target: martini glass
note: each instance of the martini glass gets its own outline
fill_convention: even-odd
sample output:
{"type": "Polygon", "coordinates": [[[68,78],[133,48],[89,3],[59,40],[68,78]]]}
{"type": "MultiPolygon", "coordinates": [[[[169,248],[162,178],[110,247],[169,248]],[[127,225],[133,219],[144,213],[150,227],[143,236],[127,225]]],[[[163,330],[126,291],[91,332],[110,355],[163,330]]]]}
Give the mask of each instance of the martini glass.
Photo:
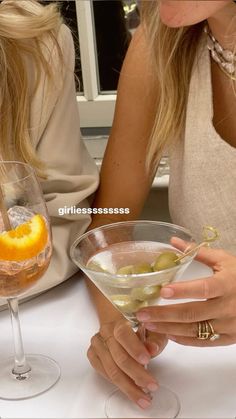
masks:
{"type": "Polygon", "coordinates": [[[15,355],[5,360],[0,359],[0,399],[17,400],[30,398],[42,393],[52,387],[58,380],[60,376],[60,368],[54,360],[42,355],[29,355],[25,356],[19,319],[18,297],[22,296],[38,282],[47,269],[50,262],[52,251],[52,243],[49,216],[40,186],[34,171],[29,165],[19,162],[2,162],[0,164],[0,297],[7,301],[10,312],[12,325],[15,355]]]}
{"type": "MultiPolygon", "coordinates": [[[[109,300],[129,321],[135,332],[139,327],[141,339],[145,342],[145,327],[137,321],[136,312],[141,308],[158,304],[161,287],[179,279],[186,268],[194,258],[195,251],[187,255],[177,263],[173,263],[158,271],[153,271],[156,266],[154,261],[164,252],[170,254],[175,253],[174,260],[184,255],[171,245],[171,238],[177,237],[187,242],[191,246],[194,241],[190,232],[182,227],[162,222],[140,220],[115,223],[99,227],[84,234],[76,240],[71,249],[71,257],[77,265],[94,283],[109,300]]],[[[121,392],[117,390],[112,393],[106,402],[105,407],[106,418],[175,418],[178,414],[180,407],[177,395],[167,388],[160,387],[153,397],[151,407],[144,410],[140,409],[121,392]]]]}

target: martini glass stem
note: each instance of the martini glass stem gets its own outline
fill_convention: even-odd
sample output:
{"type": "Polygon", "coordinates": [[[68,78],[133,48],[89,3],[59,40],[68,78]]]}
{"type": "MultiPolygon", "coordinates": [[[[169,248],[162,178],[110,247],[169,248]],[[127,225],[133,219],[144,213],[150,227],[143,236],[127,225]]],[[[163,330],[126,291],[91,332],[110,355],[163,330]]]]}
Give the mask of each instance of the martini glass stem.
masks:
{"type": "MultiPolygon", "coordinates": [[[[140,339],[145,346],[147,336],[146,329],[144,323],[140,323],[138,327],[138,331],[140,338],[140,339]]],[[[152,397],[152,393],[148,391],[145,388],[145,393],[149,395],[150,395],[151,399],[152,397]]],[[[144,367],[147,371],[147,365],[146,365],[144,367]]]]}
{"type": "Polygon", "coordinates": [[[23,344],[20,325],[19,316],[18,300],[15,298],[8,299],[8,304],[10,312],[13,334],[14,344],[15,358],[14,367],[12,373],[16,379],[21,380],[28,378],[28,374],[32,368],[27,364],[24,352],[23,344]]]}

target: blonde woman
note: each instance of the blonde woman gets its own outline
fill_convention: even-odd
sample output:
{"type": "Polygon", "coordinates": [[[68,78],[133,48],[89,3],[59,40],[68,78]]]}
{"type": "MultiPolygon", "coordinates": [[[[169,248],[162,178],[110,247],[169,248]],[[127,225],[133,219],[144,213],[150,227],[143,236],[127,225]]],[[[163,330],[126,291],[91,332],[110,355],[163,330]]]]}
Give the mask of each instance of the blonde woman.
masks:
{"type": "Polygon", "coordinates": [[[80,138],[80,129],[74,81],[74,47],[70,31],[64,24],[55,4],[43,6],[35,0],[5,0],[0,3],[0,119],[0,159],[5,160],[19,160],[30,163],[37,172],[41,183],[51,219],[52,225],[54,251],[50,267],[38,286],[30,292],[34,294],[46,290],[68,278],[77,270],[70,260],[68,250],[73,240],[73,232],[78,228],[79,232],[83,233],[91,221],[88,215],[60,215],[60,208],[75,206],[86,207],[90,206],[87,199],[96,189],[98,182],[97,171],[80,138]]]}
{"type": "MultiPolygon", "coordinates": [[[[114,122],[102,167],[101,182],[94,205],[98,207],[130,207],[130,216],[94,217],[91,227],[110,222],[138,218],[152,183],[154,174],[163,150],[168,150],[170,158],[170,179],[169,194],[170,212],[174,223],[188,227],[200,241],[203,225],[209,224],[216,226],[220,232],[220,245],[223,250],[200,250],[198,259],[210,266],[214,272],[211,278],[170,285],[162,289],[162,296],[166,298],[203,298],[207,301],[143,309],[139,314],[139,319],[146,322],[146,326],[151,332],[148,344],[144,347],[128,325],[90,283],[89,287],[98,310],[101,325],[99,332],[92,339],[88,354],[90,362],[97,371],[115,384],[132,400],[142,408],[147,408],[152,402],[145,389],[153,391],[158,387],[154,378],[142,367],[155,355],[161,352],[166,342],[165,334],[184,345],[208,346],[232,344],[236,342],[236,190],[236,99],[235,95],[236,65],[236,5],[232,0],[202,1],[149,0],[143,2],[141,24],[134,36],[128,51],[120,77],[114,122]],[[205,340],[198,339],[205,327],[205,340]]],[[[183,248],[185,244],[177,242],[177,246],[183,248]]]]}

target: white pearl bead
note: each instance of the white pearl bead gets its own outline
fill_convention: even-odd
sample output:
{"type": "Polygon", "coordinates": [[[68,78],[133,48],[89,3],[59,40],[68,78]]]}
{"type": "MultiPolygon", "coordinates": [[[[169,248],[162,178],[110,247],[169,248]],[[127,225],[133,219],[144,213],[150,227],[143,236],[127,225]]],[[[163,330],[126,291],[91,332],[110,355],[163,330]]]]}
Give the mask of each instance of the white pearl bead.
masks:
{"type": "Polygon", "coordinates": [[[223,50],[223,49],[219,43],[217,42],[215,42],[215,49],[218,53],[222,54],[223,50]]]}
{"type": "Polygon", "coordinates": [[[207,46],[210,51],[212,58],[221,68],[224,71],[231,77],[232,75],[236,74],[236,54],[229,50],[224,50],[222,46],[218,43],[212,34],[208,27],[206,28],[207,38],[207,46]]]}
{"type": "Polygon", "coordinates": [[[234,65],[230,63],[226,63],[225,68],[228,73],[233,74],[235,71],[235,67],[234,65]]]}
{"type": "Polygon", "coordinates": [[[224,50],[222,54],[223,58],[229,62],[233,62],[234,58],[234,54],[229,50],[224,50]]]}
{"type": "Polygon", "coordinates": [[[212,58],[213,58],[215,62],[220,63],[221,63],[221,61],[218,55],[214,49],[213,51],[211,51],[212,58]]]}

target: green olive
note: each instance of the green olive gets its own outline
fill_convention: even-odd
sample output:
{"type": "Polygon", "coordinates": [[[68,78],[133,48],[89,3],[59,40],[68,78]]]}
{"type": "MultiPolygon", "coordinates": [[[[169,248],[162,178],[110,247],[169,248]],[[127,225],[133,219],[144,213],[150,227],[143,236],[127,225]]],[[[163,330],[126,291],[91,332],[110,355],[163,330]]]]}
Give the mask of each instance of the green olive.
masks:
{"type": "Polygon", "coordinates": [[[129,265],[119,268],[117,272],[118,275],[126,275],[139,274],[152,272],[152,268],[150,264],[144,262],[136,265],[129,265]]]}
{"type": "Polygon", "coordinates": [[[132,301],[129,295],[114,295],[110,297],[110,298],[114,305],[123,313],[133,313],[142,308],[147,306],[146,302],[136,300],[132,301]]]}
{"type": "Polygon", "coordinates": [[[123,267],[122,267],[117,270],[117,274],[120,275],[130,275],[132,274],[133,266],[134,265],[128,265],[123,267]]]}
{"type": "Polygon", "coordinates": [[[109,273],[110,272],[105,269],[103,268],[102,267],[99,263],[92,261],[87,265],[87,268],[97,272],[105,272],[109,273]]]}
{"type": "Polygon", "coordinates": [[[159,271],[167,269],[169,269],[178,265],[179,263],[180,262],[175,260],[179,257],[178,256],[176,253],[169,251],[165,251],[167,252],[163,252],[159,255],[154,263],[153,268],[154,271],[159,271]]]}
{"type": "Polygon", "coordinates": [[[146,301],[151,299],[158,298],[160,294],[160,291],[161,287],[159,286],[146,286],[141,288],[142,287],[133,288],[130,296],[132,301],[133,300],[146,301]]]}
{"type": "Polygon", "coordinates": [[[132,272],[133,274],[137,274],[148,273],[153,271],[151,265],[147,263],[143,262],[145,263],[141,263],[133,266],[132,272]]]}

